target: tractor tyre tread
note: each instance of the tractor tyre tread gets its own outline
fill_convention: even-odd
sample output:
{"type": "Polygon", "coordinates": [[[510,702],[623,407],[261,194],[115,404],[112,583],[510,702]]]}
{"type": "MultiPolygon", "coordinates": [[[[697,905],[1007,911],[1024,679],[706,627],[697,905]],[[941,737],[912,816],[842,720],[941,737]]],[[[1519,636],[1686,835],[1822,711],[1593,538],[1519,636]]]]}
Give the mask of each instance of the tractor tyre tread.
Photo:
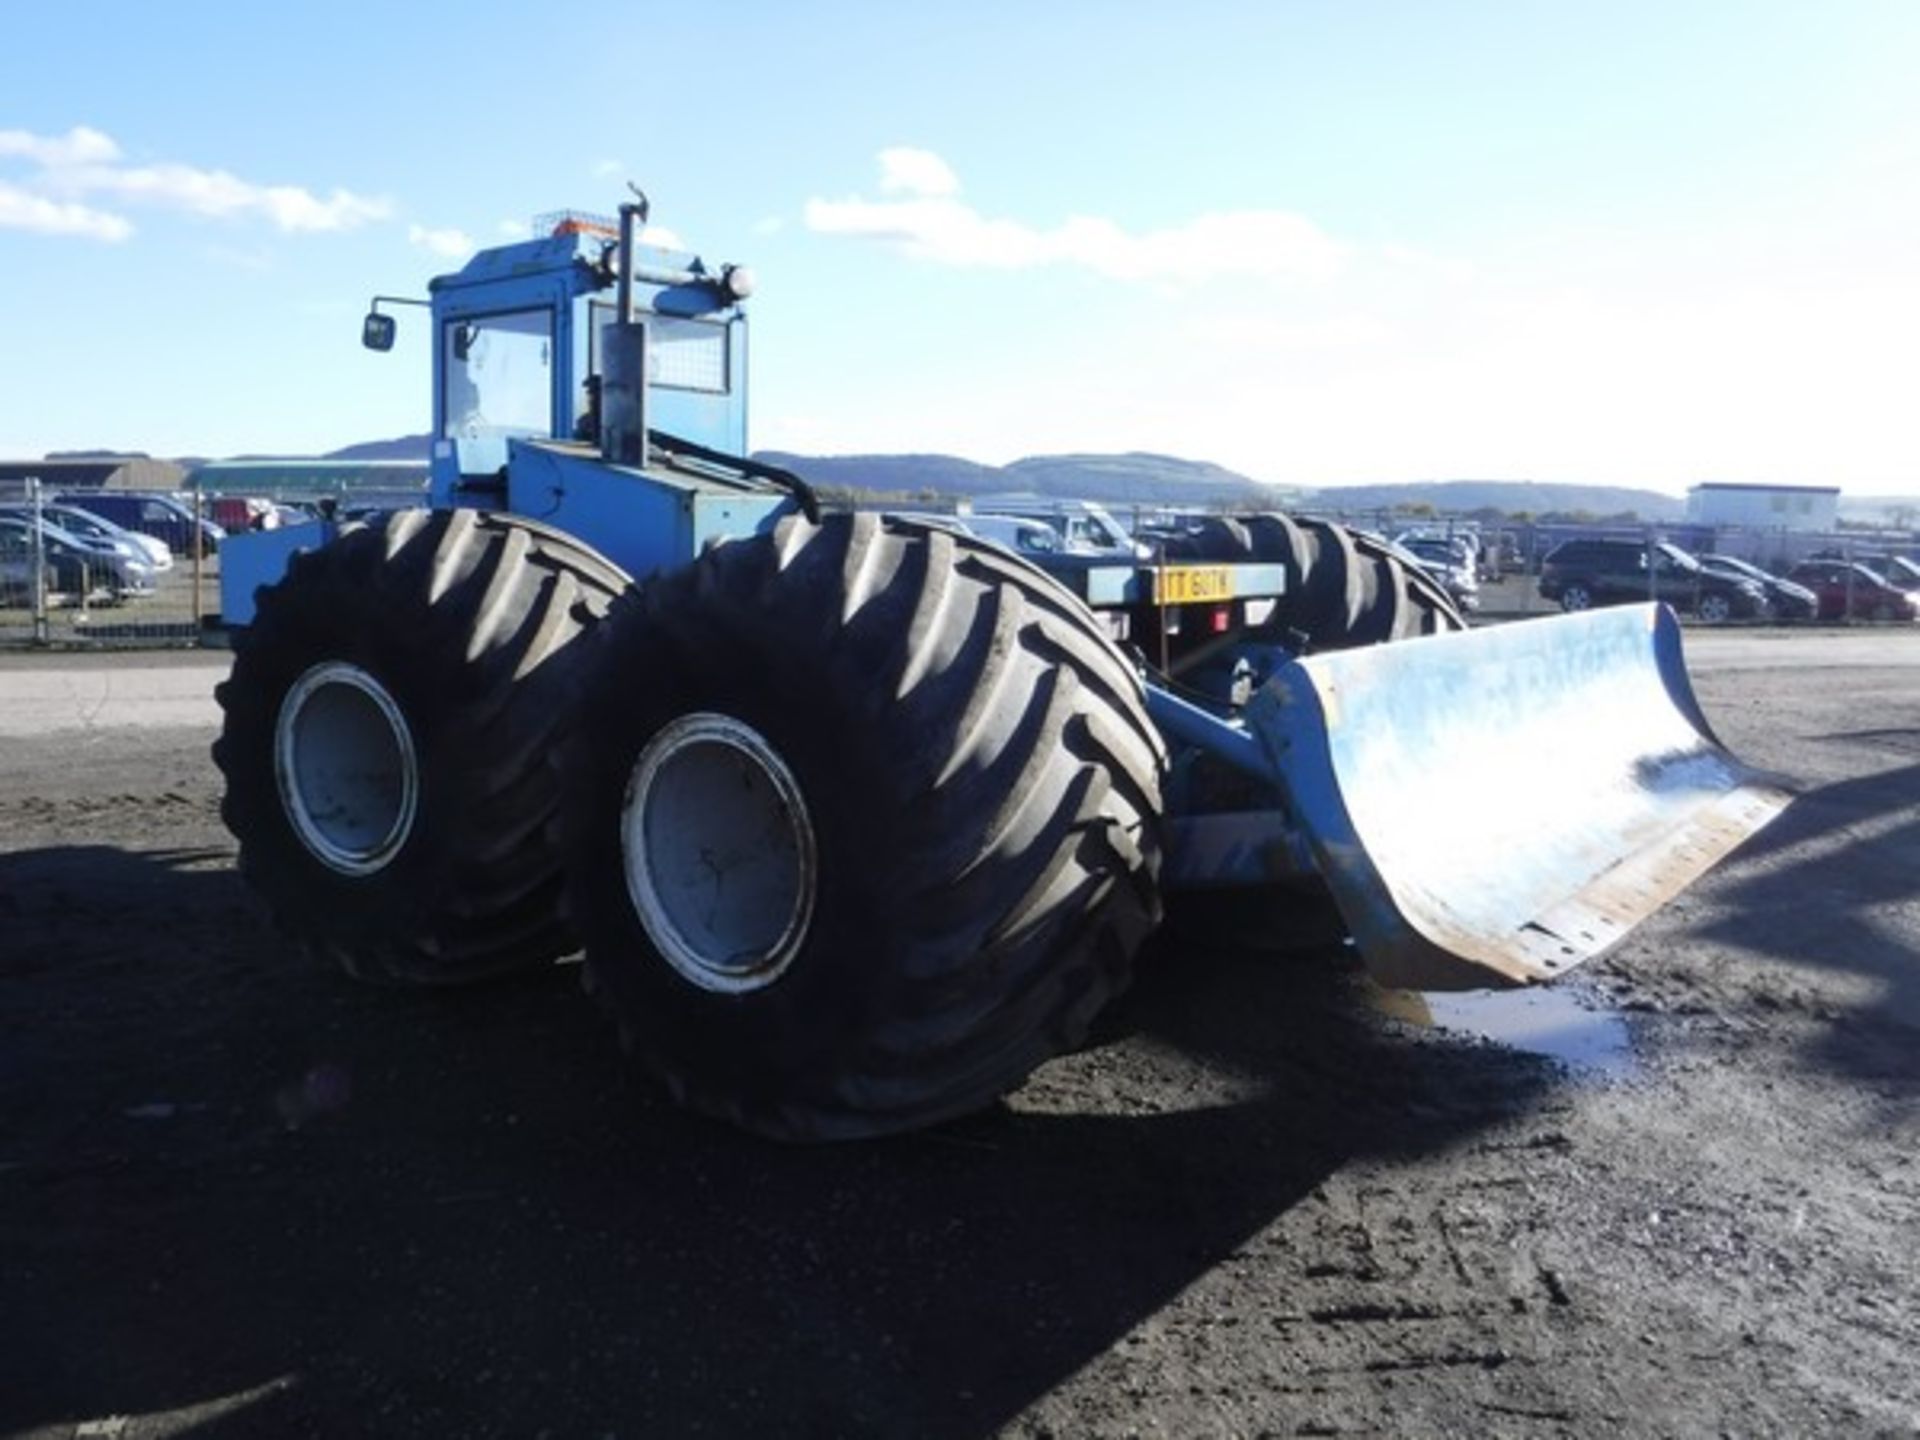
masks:
{"type": "Polygon", "coordinates": [[[1078,1044],[1098,1010],[1129,981],[1133,954],[1159,918],[1161,739],[1146,715],[1139,678],[1081,603],[1044,574],[970,538],[893,517],[838,514],[816,524],[790,516],[771,534],[725,544],[621,600],[595,637],[578,730],[565,756],[569,902],[585,943],[587,984],[615,1015],[627,1050],[682,1103],[756,1133],[786,1141],[845,1140],[917,1129],[991,1104],[1046,1058],[1078,1044]],[[761,733],[795,774],[818,838],[819,869],[813,918],[791,966],[773,983],[741,995],[708,992],[673,970],[653,947],[630,898],[621,836],[626,785],[636,758],[659,727],[694,711],[730,714],[761,733]]]}
{"type": "Polygon", "coordinates": [[[1253,559],[1285,566],[1288,591],[1263,629],[1293,632],[1308,653],[1403,640],[1465,629],[1468,624],[1442,584],[1423,569],[1404,560],[1389,545],[1335,522],[1267,513],[1243,518],[1253,559]]]}
{"type": "Polygon", "coordinates": [[[293,556],[281,581],[258,591],[255,623],[236,637],[233,671],[215,692],[225,720],[212,754],[227,783],[221,815],[239,843],[238,869],[266,903],[277,929],[310,954],[365,980],[402,986],[463,983],[543,964],[576,948],[560,904],[562,887],[555,827],[560,785],[551,760],[569,729],[577,643],[631,582],[617,566],[562,532],[524,519],[466,509],[408,509],[374,522],[345,525],[331,544],[293,556]],[[421,776],[419,809],[410,836],[389,864],[370,875],[349,877],[327,868],[306,849],[287,820],[275,772],[275,733],[283,696],[304,672],[331,659],[363,667],[394,696],[415,739],[421,776]]]}

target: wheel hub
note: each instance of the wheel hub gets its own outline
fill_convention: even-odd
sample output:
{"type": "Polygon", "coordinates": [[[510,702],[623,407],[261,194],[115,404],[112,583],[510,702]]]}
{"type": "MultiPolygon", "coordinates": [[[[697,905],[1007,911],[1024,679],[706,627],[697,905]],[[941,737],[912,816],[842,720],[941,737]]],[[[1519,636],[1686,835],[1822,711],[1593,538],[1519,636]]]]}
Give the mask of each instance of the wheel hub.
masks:
{"type": "Polygon", "coordinates": [[[276,779],[284,810],[298,839],[318,861],[342,875],[366,876],[386,867],[406,842],[416,815],[419,792],[418,761],[410,730],[400,707],[383,685],[365,670],[344,662],[325,662],[311,667],[296,681],[282,701],[276,725],[274,756],[276,779]]]}
{"type": "Polygon", "coordinates": [[[803,793],[783,758],[757,730],[730,716],[703,712],[682,716],[665,727],[640,751],[630,775],[622,810],[621,841],[628,894],[651,941],[676,972],[698,987],[722,994],[745,994],[773,984],[788,969],[806,937],[818,885],[815,838],[803,793]]]}

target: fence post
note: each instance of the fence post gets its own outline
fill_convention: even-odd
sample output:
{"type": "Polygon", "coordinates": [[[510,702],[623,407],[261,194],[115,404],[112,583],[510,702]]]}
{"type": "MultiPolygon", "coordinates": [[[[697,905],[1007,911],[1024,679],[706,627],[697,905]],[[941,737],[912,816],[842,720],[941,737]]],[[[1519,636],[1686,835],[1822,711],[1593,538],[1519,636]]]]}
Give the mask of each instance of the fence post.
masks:
{"type": "Polygon", "coordinates": [[[32,542],[30,568],[32,631],[32,644],[39,646],[50,645],[50,624],[47,603],[45,540],[43,524],[43,496],[39,477],[28,477],[26,481],[31,515],[30,537],[32,542]]]}
{"type": "Polygon", "coordinates": [[[190,622],[195,643],[199,639],[202,620],[203,557],[205,546],[203,530],[204,493],[196,475],[193,488],[194,500],[193,560],[190,622]]]}

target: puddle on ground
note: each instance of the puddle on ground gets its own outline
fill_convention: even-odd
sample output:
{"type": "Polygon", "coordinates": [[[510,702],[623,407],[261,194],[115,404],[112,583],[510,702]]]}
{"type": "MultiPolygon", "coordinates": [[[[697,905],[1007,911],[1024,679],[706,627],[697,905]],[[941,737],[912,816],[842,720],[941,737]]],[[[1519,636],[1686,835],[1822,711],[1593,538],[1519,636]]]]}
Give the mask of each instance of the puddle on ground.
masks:
{"type": "Polygon", "coordinates": [[[1374,1003],[1382,1013],[1406,1023],[1479,1038],[1513,1049],[1550,1058],[1578,1075],[1601,1078],[1625,1078],[1636,1068],[1629,1031],[1623,1017],[1590,992],[1565,984],[1507,990],[1455,992],[1423,992],[1374,988],[1374,1003]]]}

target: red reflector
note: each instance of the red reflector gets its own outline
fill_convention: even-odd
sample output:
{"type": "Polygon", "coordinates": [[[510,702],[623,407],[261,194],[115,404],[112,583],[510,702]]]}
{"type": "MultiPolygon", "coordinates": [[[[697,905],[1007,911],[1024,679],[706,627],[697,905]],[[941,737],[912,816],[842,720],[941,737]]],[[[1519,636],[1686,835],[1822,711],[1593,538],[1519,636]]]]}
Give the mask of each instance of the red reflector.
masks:
{"type": "Polygon", "coordinates": [[[1232,620],[1231,607],[1222,606],[1213,608],[1210,613],[1210,628],[1212,633],[1217,634],[1227,633],[1231,627],[1232,620]]]}

